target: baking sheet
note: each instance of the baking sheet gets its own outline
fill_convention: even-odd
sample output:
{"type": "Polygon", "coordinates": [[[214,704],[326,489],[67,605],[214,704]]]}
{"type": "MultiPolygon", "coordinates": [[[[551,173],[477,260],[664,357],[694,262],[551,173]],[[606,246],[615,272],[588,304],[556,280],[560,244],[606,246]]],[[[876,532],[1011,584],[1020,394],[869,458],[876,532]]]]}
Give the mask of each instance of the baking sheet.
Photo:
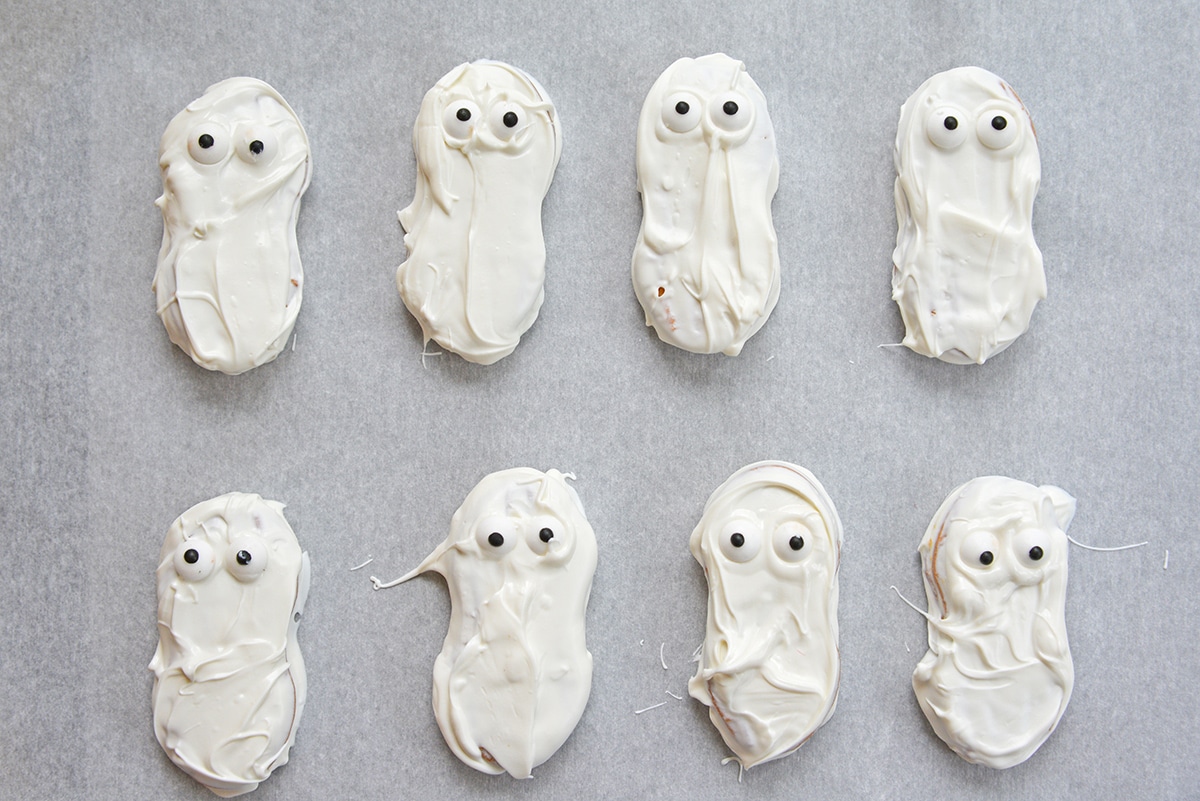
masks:
{"type": "Polygon", "coordinates": [[[1198,10],[1193,4],[948,3],[558,3],[127,4],[0,3],[0,515],[0,798],[211,798],[163,756],[151,728],[149,661],[156,643],[153,569],[166,527],[191,504],[236,489],[279,500],[313,562],[313,585],[300,635],[311,686],[292,758],[254,798],[936,798],[1184,797],[1194,791],[1200,640],[1197,636],[1197,338],[1198,10]],[[452,512],[483,474],[520,465],[571,471],[600,543],[600,560],[587,622],[596,673],[590,703],[573,737],[529,782],[480,775],[459,763],[443,744],[430,707],[431,669],[448,621],[448,595],[436,576],[376,594],[367,575],[394,577],[414,565],[444,537],[452,512]],[[1071,534],[1099,546],[1149,540],[1145,548],[1112,554],[1072,550],[1067,616],[1076,672],[1075,694],[1057,731],[1028,763],[1001,773],[965,764],[934,737],[912,697],[909,675],[924,649],[924,623],[887,588],[922,598],[916,546],[940,500],[961,481],[989,473],[1063,486],[1080,500],[1071,534]],[[549,272],[541,317],[513,355],[485,369],[448,354],[422,359],[420,335],[393,288],[404,246],[395,212],[411,200],[416,169],[409,134],[423,92],[457,63],[483,57],[511,61],[538,78],[558,106],[564,131],[564,155],[543,210],[549,272]],[[1026,336],[982,368],[943,365],[891,347],[903,333],[888,281],[895,234],[891,154],[899,105],[931,73],[971,63],[996,71],[1019,91],[1037,124],[1044,174],[1033,221],[1050,288],[1026,336]],[[267,79],[297,109],[312,142],[314,176],[298,221],[307,284],[294,345],[272,364],[235,378],[203,372],[166,340],[149,288],[159,244],[157,141],[170,117],[215,81],[241,73],[267,79]],[[837,714],[799,753],[739,775],[703,708],[684,690],[704,624],[704,577],[685,547],[707,495],[738,466],[769,457],[808,466],[833,496],[846,528],[840,615],[844,674],[837,714]],[[647,89],[673,59],[719,51],[741,58],[768,98],[779,142],[782,175],[774,206],[784,285],[774,316],[737,358],[694,356],[661,344],[644,324],[628,275],[641,214],[633,167],[636,118],[647,89]]]}

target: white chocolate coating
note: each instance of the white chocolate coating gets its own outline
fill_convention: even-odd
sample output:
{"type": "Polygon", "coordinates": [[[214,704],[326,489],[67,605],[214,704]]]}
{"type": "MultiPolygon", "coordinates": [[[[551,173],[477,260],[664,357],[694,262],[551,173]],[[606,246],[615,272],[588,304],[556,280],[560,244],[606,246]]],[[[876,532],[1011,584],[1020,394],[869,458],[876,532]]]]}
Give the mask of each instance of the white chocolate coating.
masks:
{"type": "Polygon", "coordinates": [[[560,472],[515,468],[488,475],[471,491],[452,518],[449,536],[414,571],[385,586],[372,576],[376,588],[398,584],[430,569],[445,577],[452,601],[451,619],[442,650],[434,665],[433,705],[437,722],[448,746],[461,761],[482,772],[524,778],[556,752],[578,724],[591,691],[592,659],[585,642],[585,614],[597,558],[596,539],[576,493],[560,472]],[[503,539],[498,548],[488,539],[496,533],[503,539]],[[545,528],[554,534],[547,543],[540,537],[545,528]]]}
{"type": "Polygon", "coordinates": [[[295,230],[300,200],[310,181],[311,167],[308,139],[295,113],[273,88],[257,79],[238,77],[215,84],[170,121],[161,139],[159,163],[162,172],[163,194],[156,202],[163,215],[164,232],[154,284],[158,312],[172,340],[201,367],[237,375],[274,359],[285,346],[301,306],[303,277],[295,230]]]}
{"type": "Polygon", "coordinates": [[[531,76],[513,66],[495,61],[480,61],[455,67],[425,94],[414,128],[413,145],[419,167],[414,202],[399,212],[408,258],[397,268],[396,281],[403,303],[419,322],[426,342],[430,340],[472,362],[489,365],[510,354],[536,319],[543,301],[546,254],[540,212],[561,154],[562,138],[557,113],[545,90],[531,76]]]}
{"type": "Polygon", "coordinates": [[[720,53],[696,59],[681,58],[665,70],[650,90],[640,116],[637,135],[638,188],[643,200],[643,220],[632,263],[633,286],[650,325],[663,341],[690,352],[739,354],[746,341],[764,325],[778,298],[781,278],[777,242],[770,206],[778,185],[779,168],[775,138],[764,95],[740,62],[720,53]]]}
{"type": "Polygon", "coordinates": [[[984,363],[1027,330],[1036,303],[1047,295],[1042,257],[1032,233],[1032,208],[1040,183],[1040,161],[1033,123],[1016,93],[1002,79],[978,67],[963,67],[940,73],[927,80],[902,106],[894,154],[896,171],[895,196],[898,230],[893,259],[893,298],[899,306],[907,333],[902,343],[917,353],[955,364],[984,363]],[[953,129],[947,127],[946,116],[953,117],[953,129]],[[992,127],[997,116],[1002,129],[992,127]]]}
{"type": "Polygon", "coordinates": [[[710,719],[745,769],[790,754],[802,745],[835,711],[840,680],[837,611],[842,525],[829,496],[811,472],[787,462],[769,461],[752,464],[737,471],[712,494],[690,540],[691,553],[704,568],[708,583],[707,630],[696,675],[689,682],[689,694],[710,707],[710,719]],[[796,535],[803,543],[796,549],[796,535]]]}
{"type": "Polygon", "coordinates": [[[1064,617],[1067,577],[1067,528],[1075,510],[1075,500],[1056,486],[1037,487],[1011,478],[979,477],[952,491],[934,517],[920,545],[928,607],[928,651],[914,670],[913,685],[918,702],[938,736],[966,761],[999,769],[1011,767],[1028,759],[1055,729],[1065,710],[1073,688],[1073,670],[1064,617]]]}
{"type": "Polygon", "coordinates": [[[157,570],[159,643],[149,668],[155,673],[153,696],[154,728],[160,745],[175,764],[220,797],[231,797],[252,791],[278,767],[286,763],[306,699],[306,674],[296,635],[309,584],[309,562],[282,513],[283,505],[252,494],[232,493],[193,506],[173,523],[164,541],[157,570]],[[247,554],[253,557],[242,564],[237,559],[247,554]],[[199,557],[189,563],[189,549],[199,557]]]}

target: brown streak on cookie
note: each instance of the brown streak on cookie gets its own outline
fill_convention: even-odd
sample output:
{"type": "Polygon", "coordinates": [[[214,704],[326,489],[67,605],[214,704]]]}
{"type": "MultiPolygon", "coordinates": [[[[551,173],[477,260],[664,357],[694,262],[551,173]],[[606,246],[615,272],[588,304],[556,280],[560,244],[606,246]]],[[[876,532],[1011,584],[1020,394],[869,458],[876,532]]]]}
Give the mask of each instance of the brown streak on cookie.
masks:
{"type": "MultiPolygon", "coordinates": [[[[946,536],[945,531],[946,519],[943,520],[931,550],[930,569],[925,573],[927,581],[933,584],[937,593],[942,620],[946,615],[946,608],[945,597],[938,578],[937,563],[938,552],[946,536]]],[[[945,516],[948,520],[949,515],[945,516]]]]}

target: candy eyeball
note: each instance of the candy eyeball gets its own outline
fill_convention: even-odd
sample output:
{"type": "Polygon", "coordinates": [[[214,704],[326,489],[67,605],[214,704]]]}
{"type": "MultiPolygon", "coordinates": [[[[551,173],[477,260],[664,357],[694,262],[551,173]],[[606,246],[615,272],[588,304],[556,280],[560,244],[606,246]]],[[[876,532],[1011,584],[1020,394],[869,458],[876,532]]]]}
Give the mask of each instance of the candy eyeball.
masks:
{"type": "Polygon", "coordinates": [[[539,556],[550,554],[558,554],[568,547],[568,539],[566,527],[559,519],[547,516],[543,516],[534,519],[526,524],[526,541],[529,549],[539,556]]]}
{"type": "Polygon", "coordinates": [[[521,105],[511,102],[501,102],[492,107],[489,117],[489,128],[494,136],[503,141],[510,140],[526,127],[528,120],[528,113],[521,105]]]}
{"type": "Polygon", "coordinates": [[[717,128],[729,132],[735,132],[745,129],[751,124],[753,113],[753,104],[737,92],[727,92],[718,95],[711,100],[709,106],[709,116],[712,122],[717,128]]]}
{"type": "Polygon", "coordinates": [[[754,558],[761,548],[762,534],[761,527],[758,522],[748,518],[741,517],[732,519],[721,528],[718,541],[721,552],[731,561],[738,563],[744,563],[754,558]]]}
{"type": "Polygon", "coordinates": [[[508,553],[516,544],[520,534],[516,521],[508,517],[500,516],[494,516],[483,519],[477,526],[475,536],[482,555],[498,558],[508,553]]]}
{"type": "Polygon", "coordinates": [[[276,135],[269,127],[261,125],[250,125],[239,130],[237,138],[236,152],[241,160],[250,164],[264,164],[270,162],[278,151],[278,143],[276,135]]]}
{"type": "Polygon", "coordinates": [[[459,99],[448,104],[444,111],[442,124],[447,140],[462,144],[471,138],[477,125],[482,124],[482,114],[477,104],[468,99],[459,99]]]}
{"type": "Polygon", "coordinates": [[[931,143],[944,150],[951,150],[957,148],[965,140],[968,130],[967,125],[968,121],[964,112],[960,109],[950,106],[944,106],[935,110],[928,118],[926,124],[926,133],[931,143]]]}
{"type": "Polygon", "coordinates": [[[193,160],[201,164],[210,165],[221,162],[228,155],[230,144],[228,132],[220,125],[212,122],[204,122],[193,127],[188,136],[188,153],[193,160]]]}
{"type": "Polygon", "coordinates": [[[789,563],[796,563],[802,561],[813,551],[814,537],[812,531],[800,521],[788,521],[778,526],[775,530],[772,537],[774,550],[777,556],[782,560],[789,563]]]}
{"type": "Polygon", "coordinates": [[[986,569],[995,563],[1000,556],[998,540],[994,535],[987,531],[980,530],[969,533],[963,540],[960,549],[960,557],[967,566],[977,569],[986,569]]]}
{"type": "Polygon", "coordinates": [[[1000,109],[982,111],[979,117],[976,126],[977,137],[988,148],[994,150],[1004,149],[1016,141],[1020,132],[1019,126],[1012,112],[1000,109]]]}
{"type": "Polygon", "coordinates": [[[269,558],[268,549],[265,542],[258,536],[247,534],[233,538],[226,552],[225,561],[227,571],[240,581],[245,582],[253,581],[263,574],[267,567],[269,558]]]}
{"type": "Polygon", "coordinates": [[[1020,564],[1029,569],[1037,568],[1050,562],[1050,545],[1049,538],[1045,532],[1038,529],[1028,528],[1020,531],[1013,537],[1012,548],[1020,564]]]}
{"type": "Polygon", "coordinates": [[[202,581],[213,573],[216,563],[215,551],[206,540],[199,538],[185,539],[177,548],[174,555],[174,566],[177,574],[184,580],[194,582],[202,581]]]}
{"type": "Polygon", "coordinates": [[[662,111],[662,119],[665,126],[670,130],[677,133],[685,133],[696,128],[701,120],[703,106],[700,100],[694,95],[688,92],[676,92],[669,95],[664,101],[662,111]]]}

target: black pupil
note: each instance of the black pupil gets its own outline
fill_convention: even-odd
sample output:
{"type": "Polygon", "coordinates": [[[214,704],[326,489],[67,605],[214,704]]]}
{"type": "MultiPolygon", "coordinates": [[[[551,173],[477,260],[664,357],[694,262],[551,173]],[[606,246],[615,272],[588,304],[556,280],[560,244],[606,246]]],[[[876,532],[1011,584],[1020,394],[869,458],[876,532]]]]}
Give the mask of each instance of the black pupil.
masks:
{"type": "Polygon", "coordinates": [[[948,130],[954,131],[958,127],[958,123],[957,119],[953,116],[947,116],[944,120],[944,127],[948,130]]]}
{"type": "Polygon", "coordinates": [[[685,101],[682,100],[676,103],[675,108],[676,113],[682,116],[687,115],[690,110],[690,105],[685,101]]]}
{"type": "Polygon", "coordinates": [[[195,564],[199,558],[199,554],[197,550],[193,548],[185,551],[184,556],[184,561],[189,564],[195,564]]]}
{"type": "Polygon", "coordinates": [[[502,534],[498,532],[492,532],[488,538],[488,543],[494,547],[501,547],[504,543],[504,538],[502,534]]]}
{"type": "Polygon", "coordinates": [[[1037,561],[1041,559],[1044,554],[1043,549],[1039,546],[1034,546],[1029,550],[1029,555],[1032,560],[1037,561]]]}
{"type": "Polygon", "coordinates": [[[239,550],[236,555],[236,560],[238,564],[244,566],[249,565],[252,560],[252,554],[246,550],[239,550]]]}
{"type": "Polygon", "coordinates": [[[736,115],[739,109],[738,104],[731,100],[725,102],[722,107],[725,114],[731,116],[736,115]]]}
{"type": "Polygon", "coordinates": [[[790,537],[789,544],[792,550],[798,551],[804,547],[804,539],[798,535],[790,537]]]}
{"type": "Polygon", "coordinates": [[[467,107],[462,107],[456,112],[456,116],[458,120],[465,122],[471,120],[471,112],[467,107]]]}
{"type": "Polygon", "coordinates": [[[258,155],[262,153],[264,149],[264,145],[262,141],[257,139],[252,141],[249,145],[249,149],[253,154],[258,155]]]}
{"type": "Polygon", "coordinates": [[[214,138],[209,134],[205,133],[200,135],[197,141],[199,145],[202,149],[210,149],[214,144],[214,138]]]}
{"type": "Polygon", "coordinates": [[[992,118],[991,124],[994,129],[998,131],[1006,128],[1007,124],[1007,120],[1002,116],[998,115],[992,118]]]}
{"type": "Polygon", "coordinates": [[[540,529],[539,535],[540,541],[548,543],[554,537],[554,533],[549,527],[540,529]]]}
{"type": "Polygon", "coordinates": [[[502,119],[505,126],[509,128],[515,127],[518,123],[519,119],[517,114],[513,111],[509,111],[504,114],[502,119]]]}
{"type": "Polygon", "coordinates": [[[992,552],[988,551],[984,551],[979,558],[980,563],[984,565],[989,565],[993,562],[994,558],[992,552]]]}
{"type": "Polygon", "coordinates": [[[743,534],[735,531],[730,537],[730,541],[733,546],[739,548],[743,546],[745,542],[745,538],[743,534]]]}

